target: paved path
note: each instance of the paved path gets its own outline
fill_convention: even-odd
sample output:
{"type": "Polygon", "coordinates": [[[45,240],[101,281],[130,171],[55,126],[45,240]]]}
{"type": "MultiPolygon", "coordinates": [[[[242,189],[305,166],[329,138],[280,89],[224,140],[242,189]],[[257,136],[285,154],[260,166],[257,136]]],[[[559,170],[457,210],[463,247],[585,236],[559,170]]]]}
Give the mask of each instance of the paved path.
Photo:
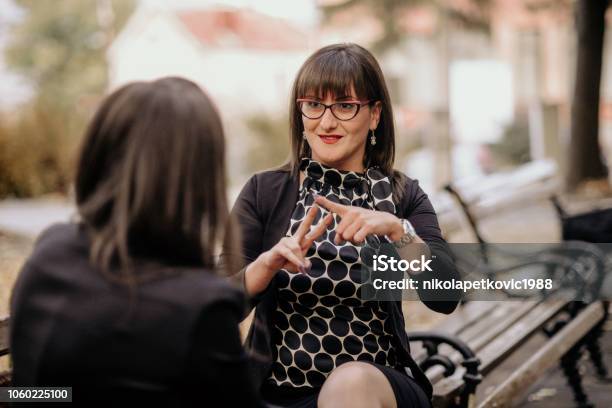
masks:
{"type": "Polygon", "coordinates": [[[47,227],[52,224],[58,222],[67,221],[76,214],[75,208],[68,202],[60,199],[45,199],[43,200],[6,200],[0,201],[0,230],[25,236],[31,237],[35,237],[47,227]]]}

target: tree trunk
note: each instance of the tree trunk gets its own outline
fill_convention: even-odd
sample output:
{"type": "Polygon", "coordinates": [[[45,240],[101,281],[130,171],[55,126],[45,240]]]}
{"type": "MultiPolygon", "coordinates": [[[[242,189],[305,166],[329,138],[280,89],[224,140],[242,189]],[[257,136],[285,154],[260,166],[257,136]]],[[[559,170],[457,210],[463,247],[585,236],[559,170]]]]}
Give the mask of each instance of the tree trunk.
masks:
{"type": "Polygon", "coordinates": [[[605,22],[605,13],[610,1],[606,0],[576,0],[577,58],[575,84],[572,111],[571,135],[567,184],[570,189],[574,189],[579,183],[586,180],[606,177],[607,170],[604,164],[599,144],[599,121],[600,89],[605,22]]]}

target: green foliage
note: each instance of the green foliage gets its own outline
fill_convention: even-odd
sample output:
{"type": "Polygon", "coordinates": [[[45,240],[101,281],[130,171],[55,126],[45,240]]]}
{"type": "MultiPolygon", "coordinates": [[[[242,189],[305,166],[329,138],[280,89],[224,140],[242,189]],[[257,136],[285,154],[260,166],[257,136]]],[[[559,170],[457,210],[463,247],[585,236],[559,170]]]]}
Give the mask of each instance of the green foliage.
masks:
{"type": "Polygon", "coordinates": [[[253,135],[251,142],[250,152],[247,156],[248,160],[247,165],[249,174],[268,168],[274,167],[283,164],[289,156],[290,152],[289,120],[286,115],[278,118],[273,118],[264,114],[254,115],[247,119],[246,123],[253,135]]]}
{"type": "Polygon", "coordinates": [[[6,63],[10,69],[26,78],[34,88],[35,96],[28,104],[11,114],[11,122],[1,121],[4,125],[0,128],[0,197],[11,195],[22,197],[54,192],[64,192],[68,189],[74,155],[81,134],[98,101],[102,98],[107,84],[106,50],[113,36],[126,21],[133,8],[133,0],[55,0],[51,1],[21,0],[17,4],[25,11],[24,20],[12,29],[6,52],[6,63]],[[100,20],[99,6],[109,6],[115,19],[100,20]]]}
{"type": "MultiPolygon", "coordinates": [[[[26,11],[25,20],[13,30],[11,40],[6,52],[6,60],[9,67],[29,79],[38,91],[39,97],[48,102],[63,109],[74,109],[75,105],[83,95],[100,94],[106,85],[106,71],[105,51],[115,27],[102,27],[98,19],[96,0],[58,0],[48,1],[22,0],[17,3],[26,11]]],[[[117,28],[123,25],[132,8],[132,1],[116,0],[111,3],[116,17],[114,24],[117,28]]]]}

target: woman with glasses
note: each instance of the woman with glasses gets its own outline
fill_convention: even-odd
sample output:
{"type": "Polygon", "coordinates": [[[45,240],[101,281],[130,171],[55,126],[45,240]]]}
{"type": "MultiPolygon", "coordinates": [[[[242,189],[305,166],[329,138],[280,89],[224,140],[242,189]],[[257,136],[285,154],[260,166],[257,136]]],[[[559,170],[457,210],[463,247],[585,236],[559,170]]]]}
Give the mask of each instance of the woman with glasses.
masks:
{"type": "Polygon", "coordinates": [[[179,406],[248,407],[261,406],[247,370],[247,357],[242,348],[237,324],[244,311],[244,295],[217,272],[213,253],[223,238],[234,242],[226,199],[224,154],[225,144],[221,120],[213,104],[197,85],[182,78],[166,78],[151,82],[139,82],[126,85],[107,97],[90,123],[84,139],[75,180],[76,199],[80,222],[56,224],[41,234],[18,279],[12,295],[11,346],[15,386],[50,386],[73,387],[72,401],[79,406],[179,406]]]}
{"type": "MultiPolygon", "coordinates": [[[[242,248],[246,265],[238,275],[256,307],[254,320],[246,343],[258,362],[254,370],[265,400],[275,405],[289,407],[429,407],[432,391],[430,383],[410,356],[400,301],[379,301],[366,296],[367,275],[377,243],[393,246],[403,259],[412,256],[410,243],[421,244],[423,253],[435,252],[437,262],[447,274],[436,276],[441,279],[453,279],[455,271],[431,204],[418,184],[393,168],[395,146],[392,107],[383,75],[376,60],[367,50],[355,44],[337,44],[320,49],[307,59],[299,71],[293,87],[290,117],[292,154],[289,162],[280,168],[255,174],[241,191],[233,210],[242,231],[242,248]]],[[[427,302],[428,306],[440,312],[449,313],[457,306],[455,301],[427,302]]],[[[233,258],[227,249],[224,258],[233,258]]]]}

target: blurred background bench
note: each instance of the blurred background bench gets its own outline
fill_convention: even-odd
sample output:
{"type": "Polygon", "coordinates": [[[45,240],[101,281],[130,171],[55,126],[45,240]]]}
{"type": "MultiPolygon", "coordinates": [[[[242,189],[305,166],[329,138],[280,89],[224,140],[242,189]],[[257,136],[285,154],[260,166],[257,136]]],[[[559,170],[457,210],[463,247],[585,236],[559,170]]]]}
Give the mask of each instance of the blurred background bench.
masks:
{"type": "Polygon", "coordinates": [[[434,202],[440,225],[445,236],[450,239],[454,233],[467,228],[477,237],[483,238],[477,225],[504,212],[508,212],[548,200],[560,192],[562,184],[558,174],[557,165],[551,160],[541,160],[530,162],[515,169],[482,177],[469,178],[447,185],[444,192],[434,197],[434,202]]]}

